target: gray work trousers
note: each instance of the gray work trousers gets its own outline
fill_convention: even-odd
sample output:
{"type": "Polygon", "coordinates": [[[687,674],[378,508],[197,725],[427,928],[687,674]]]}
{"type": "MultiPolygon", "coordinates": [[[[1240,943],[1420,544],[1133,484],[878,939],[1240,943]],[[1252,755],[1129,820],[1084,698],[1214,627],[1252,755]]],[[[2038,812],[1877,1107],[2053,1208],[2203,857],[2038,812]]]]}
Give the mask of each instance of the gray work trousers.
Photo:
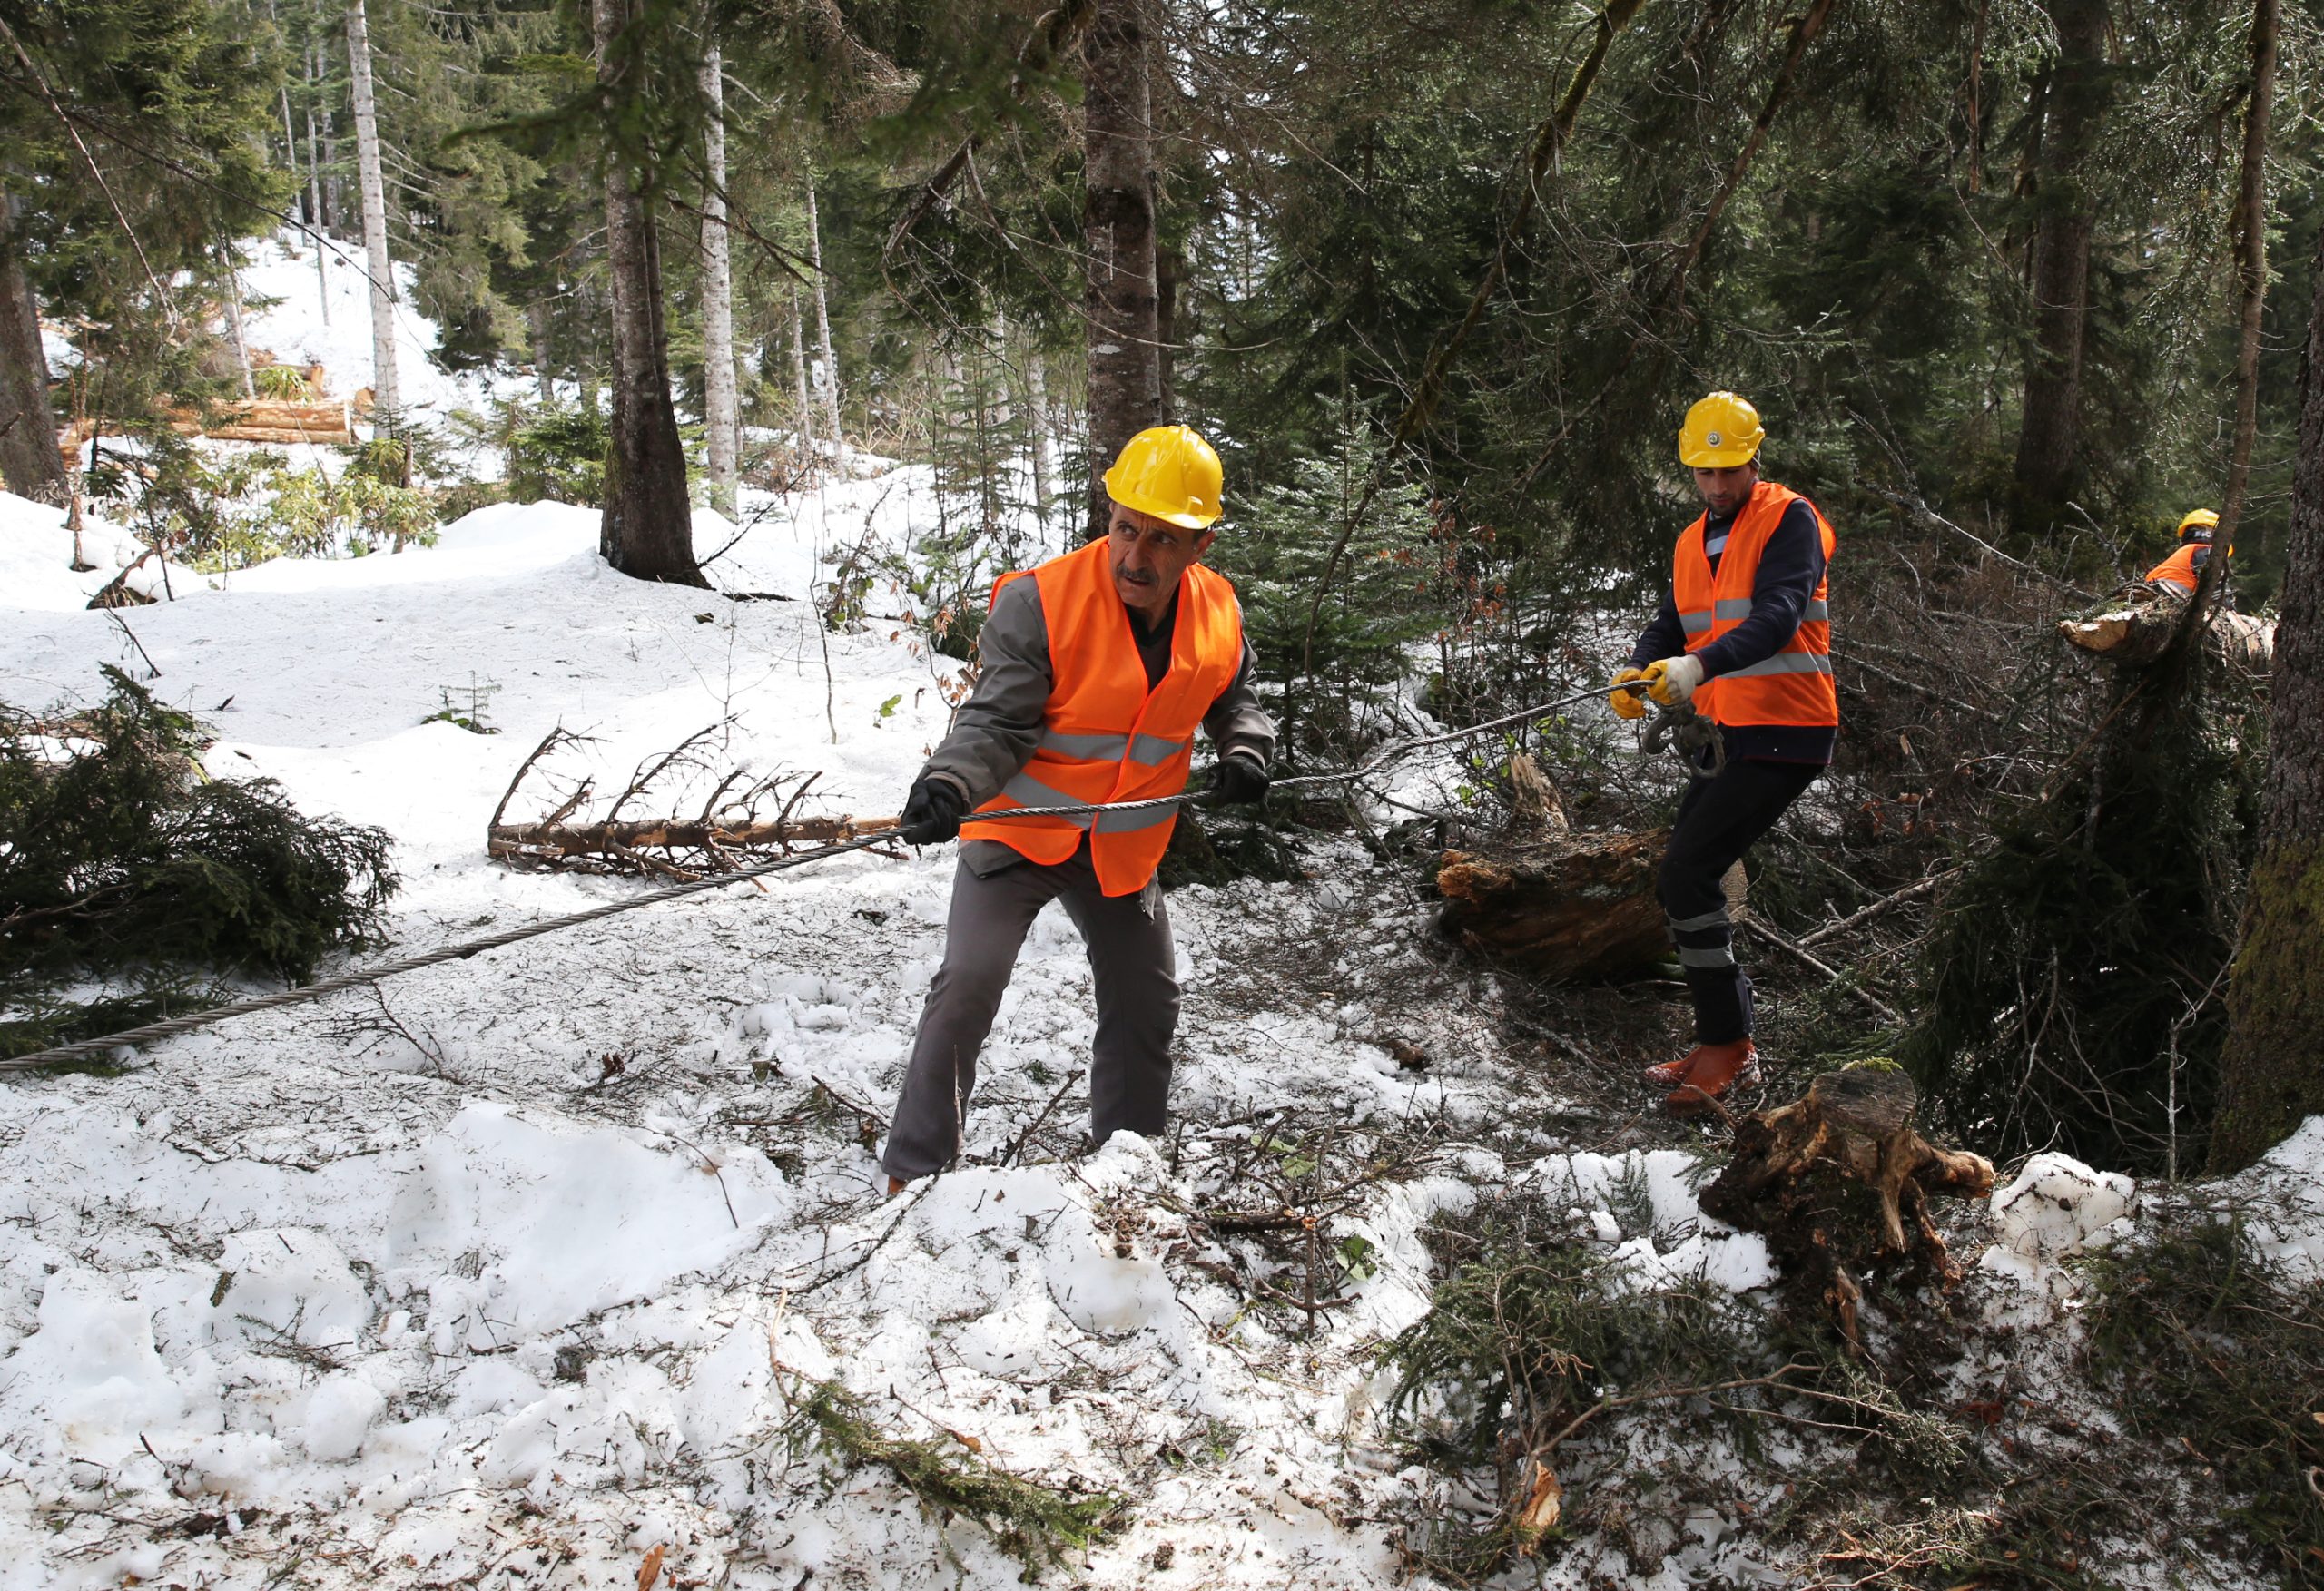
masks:
{"type": "Polygon", "coordinates": [[[1021,860],[983,872],[965,854],[955,876],[943,962],[932,981],[881,1159],[888,1174],[910,1182],[940,1168],[959,1154],[979,1057],[1030,924],[1048,901],[1059,899],[1085,939],[1093,973],[1098,1018],[1090,1076],[1092,1138],[1099,1145],[1119,1130],[1157,1137],[1166,1125],[1171,1046],[1180,1007],[1173,942],[1159,888],[1151,883],[1138,894],[1108,898],[1099,891],[1086,842],[1069,860],[1051,867],[1021,860]]]}

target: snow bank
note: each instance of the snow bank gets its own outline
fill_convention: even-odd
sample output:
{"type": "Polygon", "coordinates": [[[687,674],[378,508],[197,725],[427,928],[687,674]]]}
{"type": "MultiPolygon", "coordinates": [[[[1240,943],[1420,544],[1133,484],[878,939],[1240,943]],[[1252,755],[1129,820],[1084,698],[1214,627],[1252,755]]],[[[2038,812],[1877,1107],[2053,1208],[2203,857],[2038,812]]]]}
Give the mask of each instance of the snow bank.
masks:
{"type": "MultiPolygon", "coordinates": [[[[0,491],[0,607],[44,612],[84,611],[90,599],[139,555],[142,546],[126,532],[84,511],[82,554],[95,568],[84,572],[73,571],[74,538],[67,525],[67,511],[0,491]]],[[[149,574],[154,595],[162,591],[160,573],[149,565],[132,579],[143,590],[149,574]]]]}

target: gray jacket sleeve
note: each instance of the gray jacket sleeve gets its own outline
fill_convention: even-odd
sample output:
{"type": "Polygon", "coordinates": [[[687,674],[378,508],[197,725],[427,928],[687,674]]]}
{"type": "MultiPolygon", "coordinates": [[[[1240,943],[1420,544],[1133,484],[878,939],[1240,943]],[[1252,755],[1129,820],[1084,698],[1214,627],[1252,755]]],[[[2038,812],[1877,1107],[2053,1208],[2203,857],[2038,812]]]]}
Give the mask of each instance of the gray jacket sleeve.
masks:
{"type": "Polygon", "coordinates": [[[1021,577],[1004,585],[981,630],[978,644],[981,671],[970,698],[955,711],[950,732],[931,754],[923,771],[957,785],[972,809],[990,800],[1028,762],[1043,732],[1045,707],[1053,686],[1047,627],[1036,581],[1021,577]]]}
{"type": "MultiPolygon", "coordinates": [[[[931,754],[923,771],[957,785],[972,808],[989,800],[1029,761],[1043,733],[1045,707],[1053,687],[1046,621],[1037,583],[1029,578],[1011,581],[1000,593],[979,637],[981,673],[970,699],[956,710],[950,732],[931,754]]],[[[1205,715],[1204,727],[1221,756],[1242,754],[1267,766],[1273,755],[1276,732],[1256,694],[1256,655],[1246,637],[1238,670],[1205,715]]]]}
{"type": "Polygon", "coordinates": [[[1204,727],[1221,757],[1240,755],[1255,759],[1264,770],[1270,765],[1276,738],[1275,727],[1260,704],[1256,689],[1256,653],[1246,636],[1240,663],[1234,676],[1205,716],[1204,727]]]}

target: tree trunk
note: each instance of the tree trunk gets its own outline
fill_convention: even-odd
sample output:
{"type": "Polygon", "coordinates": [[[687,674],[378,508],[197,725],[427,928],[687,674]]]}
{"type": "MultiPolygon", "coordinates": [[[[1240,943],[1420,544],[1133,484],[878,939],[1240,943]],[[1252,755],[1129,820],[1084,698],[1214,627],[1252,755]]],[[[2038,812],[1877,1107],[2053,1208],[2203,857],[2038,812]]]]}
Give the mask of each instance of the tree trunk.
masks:
{"type": "MultiPolygon", "coordinates": [[[[625,151],[617,146],[607,151],[605,166],[606,245],[612,291],[613,349],[611,435],[601,525],[601,551],[611,567],[634,578],[707,587],[694,554],[684,458],[671,394],[657,235],[625,151]]],[[[615,58],[615,41],[633,19],[637,0],[593,0],[599,85],[606,102],[607,122],[615,124],[621,64],[615,58]]]]}
{"type": "Polygon", "coordinates": [[[2086,181],[2108,99],[2105,52],[2108,25],[2107,0],[2050,0],[2060,50],[2048,82],[2033,198],[2037,218],[2030,254],[2034,347],[2026,365],[2021,426],[2012,486],[2013,524],[2021,534],[2047,535],[2081,479],[2080,407],[2095,201],[2086,181]]]}
{"type": "Polygon", "coordinates": [[[554,372],[547,307],[545,302],[536,300],[527,307],[527,319],[536,372],[537,392],[539,402],[545,408],[555,402],[554,372]]]}
{"type": "Polygon", "coordinates": [[[2212,1166],[2222,1173],[2248,1166],[2324,1105],[2324,980],[2316,971],[2324,961],[2324,717],[2313,706],[2324,690],[2324,235],[2319,235],[2314,298],[2302,379],[2300,420],[2289,546],[2272,674],[2270,757],[2258,852],[2247,889],[2240,938],[2228,997],[2230,1028],[2221,1062],[2221,1103],[2210,1145],[2212,1166]]]}
{"type": "Polygon", "coordinates": [[[797,410],[797,451],[806,469],[814,469],[820,466],[805,354],[804,327],[798,292],[794,287],[790,297],[790,336],[797,410]]]}
{"type": "Polygon", "coordinates": [[[9,493],[63,506],[70,500],[69,486],[57,442],[57,428],[48,394],[49,374],[40,337],[37,307],[18,251],[15,221],[15,199],[0,192],[0,474],[9,493]]]}
{"type": "Polygon", "coordinates": [[[391,434],[399,427],[400,405],[395,347],[395,296],[364,0],[350,0],[347,15],[364,235],[368,260],[374,364],[374,433],[391,434]]]}
{"type": "Polygon", "coordinates": [[[257,398],[251,363],[245,334],[238,272],[229,260],[225,273],[225,308],[231,339],[237,359],[241,386],[245,399],[254,402],[257,398]]]}
{"type": "Polygon", "coordinates": [[[1156,256],[1156,356],[1158,423],[1173,424],[1178,417],[1175,397],[1177,368],[1173,351],[1178,334],[1178,290],[1184,277],[1185,261],[1175,250],[1157,246],[1156,256]]]}
{"type": "MultiPolygon", "coordinates": [[[[306,112],[308,203],[316,250],[316,260],[320,289],[320,315],[322,325],[329,327],[328,229],[320,177],[320,143],[311,96],[306,112]]],[[[305,74],[310,95],[314,95],[320,74],[317,57],[320,47],[319,41],[305,53],[305,74]]]]}
{"type": "Polygon", "coordinates": [[[827,418],[833,445],[833,466],[838,477],[844,480],[847,469],[846,447],[842,422],[840,382],[831,331],[823,272],[816,196],[812,169],[807,179],[808,239],[827,418]]]}
{"type": "Polygon", "coordinates": [[[1087,535],[1092,540],[1106,535],[1110,511],[1101,476],[1130,437],[1162,420],[1145,0],[1101,0],[1085,41],[1084,200],[1089,477],[1087,535]]]}
{"type": "Polygon", "coordinates": [[[2193,627],[2212,615],[2217,592],[2226,580],[2248,490],[2250,457],[2256,435],[2259,365],[2268,275],[2266,165],[2277,55],[2278,0],[2255,0],[2250,39],[2252,74],[2242,153],[2237,220],[2240,311],[2238,349],[2236,406],[2226,486],[2213,542],[2214,553],[2198,577],[2187,637],[2173,662],[2191,670],[2200,656],[2193,643],[2193,627]]]}
{"type": "Polygon", "coordinates": [[[711,187],[703,202],[703,301],[704,358],[704,408],[709,502],[720,512],[732,516],[736,511],[739,450],[737,386],[734,352],[734,327],[729,237],[724,192],[726,181],[725,133],[723,118],[723,63],[720,49],[712,47],[702,69],[701,79],[709,113],[705,127],[705,161],[711,187]]]}
{"type": "Polygon", "coordinates": [[[1042,541],[1042,552],[1048,552],[1047,535],[1051,490],[1052,466],[1048,422],[1049,405],[1039,348],[1029,346],[1026,357],[1028,389],[1028,415],[1036,517],[1042,541]]]}

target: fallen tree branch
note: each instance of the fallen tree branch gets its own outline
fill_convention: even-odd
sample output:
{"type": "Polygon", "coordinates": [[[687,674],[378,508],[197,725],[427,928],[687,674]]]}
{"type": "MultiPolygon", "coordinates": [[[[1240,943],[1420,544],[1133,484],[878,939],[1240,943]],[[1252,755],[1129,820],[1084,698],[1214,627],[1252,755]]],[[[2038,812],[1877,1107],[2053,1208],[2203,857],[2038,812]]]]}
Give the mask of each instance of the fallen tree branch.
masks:
{"type": "Polygon", "coordinates": [[[528,854],[542,857],[622,855],[645,848],[678,850],[713,849],[743,850],[803,842],[824,843],[896,829],[899,820],[891,816],[860,820],[844,816],[728,824],[672,819],[653,819],[582,825],[554,823],[495,824],[490,830],[488,850],[492,856],[507,858],[528,854]]]}
{"type": "MultiPolygon", "coordinates": [[[[1843,983],[1847,975],[1826,963],[1768,923],[1758,914],[1748,914],[1745,919],[1751,930],[1803,964],[1820,974],[1830,983],[1843,983]]],[[[1890,1023],[1902,1024],[1903,1018],[1900,1013],[1859,985],[1848,983],[1846,991],[1890,1023]]]]}
{"type": "Polygon", "coordinates": [[[1895,907],[1928,895],[1940,884],[1958,875],[1962,869],[1954,868],[1931,875],[1900,889],[1843,918],[1800,937],[1797,943],[1799,949],[1806,950],[1885,914],[1895,907]]]}

